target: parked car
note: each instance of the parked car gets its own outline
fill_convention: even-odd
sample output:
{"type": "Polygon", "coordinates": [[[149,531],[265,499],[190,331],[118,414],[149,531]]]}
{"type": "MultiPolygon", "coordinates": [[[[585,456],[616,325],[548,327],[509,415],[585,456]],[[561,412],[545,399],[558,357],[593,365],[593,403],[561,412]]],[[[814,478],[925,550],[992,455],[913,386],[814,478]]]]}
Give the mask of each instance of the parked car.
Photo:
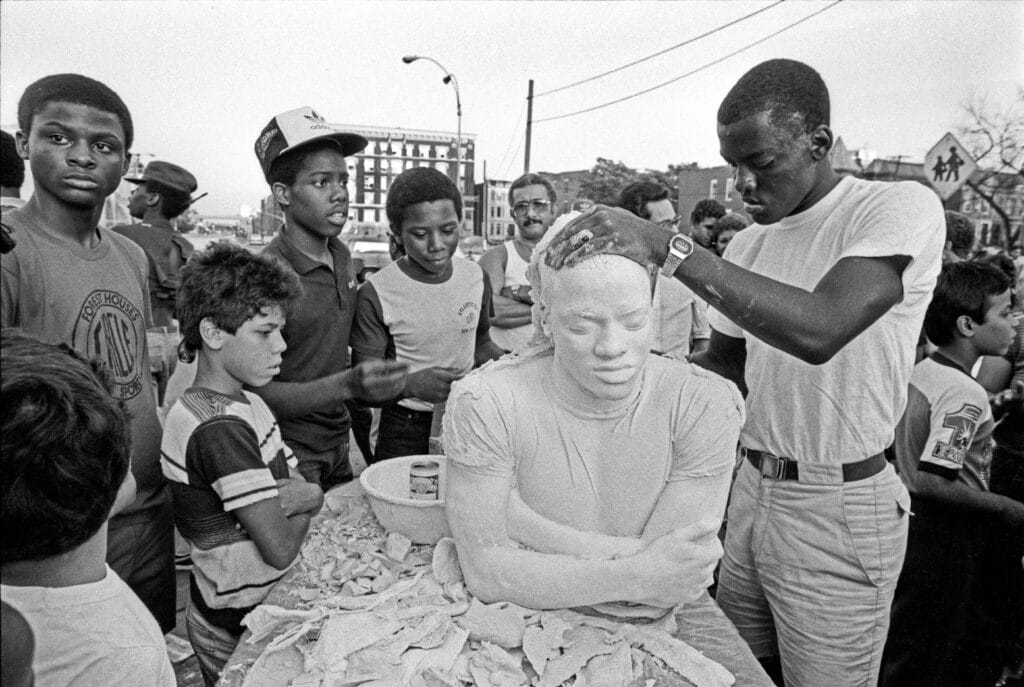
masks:
{"type": "Polygon", "coordinates": [[[386,238],[382,240],[354,240],[349,245],[357,278],[361,284],[365,280],[366,276],[379,270],[391,262],[390,243],[386,238]]]}

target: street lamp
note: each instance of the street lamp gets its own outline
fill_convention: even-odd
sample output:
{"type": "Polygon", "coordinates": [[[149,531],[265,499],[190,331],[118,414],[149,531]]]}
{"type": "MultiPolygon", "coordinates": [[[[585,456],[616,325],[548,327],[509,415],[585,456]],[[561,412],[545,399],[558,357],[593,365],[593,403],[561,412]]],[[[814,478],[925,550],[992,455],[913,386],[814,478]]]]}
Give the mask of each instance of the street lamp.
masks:
{"type": "MultiPolygon", "coordinates": [[[[426,56],[414,55],[407,55],[401,58],[405,64],[410,64],[415,61],[420,60],[426,60],[433,63],[437,66],[444,72],[443,83],[452,85],[454,89],[455,93],[457,109],[457,144],[456,167],[456,184],[458,187],[461,174],[461,102],[459,89],[457,80],[454,74],[450,73],[444,66],[432,58],[426,56]]],[[[464,191],[460,188],[460,194],[464,191]]]]}

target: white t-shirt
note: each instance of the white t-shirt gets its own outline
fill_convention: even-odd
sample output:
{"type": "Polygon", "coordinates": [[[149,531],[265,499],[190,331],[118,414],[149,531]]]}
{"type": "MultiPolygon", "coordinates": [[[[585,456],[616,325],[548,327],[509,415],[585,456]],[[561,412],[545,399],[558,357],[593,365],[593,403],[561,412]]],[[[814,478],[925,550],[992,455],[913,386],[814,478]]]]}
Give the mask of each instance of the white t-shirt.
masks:
{"type": "MultiPolygon", "coordinates": [[[[502,348],[508,350],[516,350],[525,346],[530,340],[534,332],[534,328],[532,322],[518,327],[503,328],[493,324],[490,331],[492,341],[502,348]]],[[[503,244],[507,255],[503,286],[515,288],[522,286],[529,286],[529,282],[526,276],[527,263],[519,254],[512,239],[503,244]]],[[[495,285],[495,289],[501,290],[495,285]]]]}
{"type": "MultiPolygon", "coordinates": [[[[399,262],[394,262],[368,277],[358,296],[357,312],[350,342],[352,350],[368,357],[392,357],[385,352],[393,345],[395,360],[408,362],[410,373],[433,367],[452,368],[462,375],[473,369],[478,329],[482,326],[481,317],[490,301],[489,289],[485,290],[483,269],[469,260],[452,257],[452,275],[442,283],[422,282],[406,273],[399,262]]],[[[399,403],[402,407],[430,412],[434,404],[417,398],[404,398],[399,403]]]]}
{"type": "Polygon", "coordinates": [[[917,182],[874,182],[845,177],[827,196],[807,210],[771,225],[754,225],[736,234],[727,249],[724,258],[756,273],[810,291],[841,258],[906,255],[912,259],[902,274],[903,299],[823,365],[810,365],[753,337],[713,308],[709,312],[711,327],[726,335],[746,338],[747,419],[740,438],[745,446],[812,463],[837,464],[853,462],[881,452],[893,442],[894,428],[905,407],[909,377],[913,366],[915,346],[939,271],[945,232],[943,209],[934,193],[917,182]]]}
{"type": "Polygon", "coordinates": [[[691,289],[676,279],[658,275],[653,301],[654,325],[652,349],[664,355],[679,360],[685,360],[691,350],[691,339],[708,339],[710,334],[706,303],[694,294],[691,289]]]}
{"type": "Polygon", "coordinates": [[[734,467],[736,443],[743,418],[742,399],[734,385],[715,374],[691,364],[651,355],[645,363],[638,392],[611,409],[599,412],[574,400],[552,380],[553,354],[520,360],[506,358],[477,370],[452,386],[444,419],[444,448],[449,460],[477,473],[513,477],[524,502],[543,517],[581,530],[634,538],[641,534],[667,482],[721,475],[734,467]]]}
{"type": "Polygon", "coordinates": [[[53,588],[0,585],[2,600],[18,610],[31,626],[35,641],[33,665],[36,687],[131,687],[175,687],[175,676],[168,657],[165,642],[154,617],[115,572],[108,567],[105,578],[98,582],[68,587],[53,588]]]}

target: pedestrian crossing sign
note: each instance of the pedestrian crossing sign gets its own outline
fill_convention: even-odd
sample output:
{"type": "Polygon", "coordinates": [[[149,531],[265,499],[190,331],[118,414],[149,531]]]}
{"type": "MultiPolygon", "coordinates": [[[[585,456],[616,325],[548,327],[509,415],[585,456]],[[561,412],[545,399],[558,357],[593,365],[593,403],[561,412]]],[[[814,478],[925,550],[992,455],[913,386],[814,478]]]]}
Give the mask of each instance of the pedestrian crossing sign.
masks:
{"type": "Polygon", "coordinates": [[[943,201],[952,196],[970,177],[976,169],[976,165],[972,157],[960,143],[952,133],[948,133],[929,150],[924,159],[924,173],[927,180],[935,189],[943,201]]]}

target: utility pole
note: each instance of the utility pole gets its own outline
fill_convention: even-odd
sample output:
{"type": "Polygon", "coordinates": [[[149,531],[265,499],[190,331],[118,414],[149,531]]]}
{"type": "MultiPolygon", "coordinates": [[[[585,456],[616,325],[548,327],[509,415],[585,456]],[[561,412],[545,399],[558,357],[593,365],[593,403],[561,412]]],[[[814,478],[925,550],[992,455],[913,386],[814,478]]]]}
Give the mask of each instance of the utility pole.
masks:
{"type": "Polygon", "coordinates": [[[899,175],[900,167],[902,159],[910,157],[906,155],[895,155],[895,168],[894,175],[896,182],[900,179],[899,175]]]}
{"type": "Polygon", "coordinates": [[[532,128],[532,113],[534,81],[530,78],[528,87],[527,108],[526,133],[525,144],[524,167],[524,174],[529,173],[530,167],[530,156],[532,128]]]}

